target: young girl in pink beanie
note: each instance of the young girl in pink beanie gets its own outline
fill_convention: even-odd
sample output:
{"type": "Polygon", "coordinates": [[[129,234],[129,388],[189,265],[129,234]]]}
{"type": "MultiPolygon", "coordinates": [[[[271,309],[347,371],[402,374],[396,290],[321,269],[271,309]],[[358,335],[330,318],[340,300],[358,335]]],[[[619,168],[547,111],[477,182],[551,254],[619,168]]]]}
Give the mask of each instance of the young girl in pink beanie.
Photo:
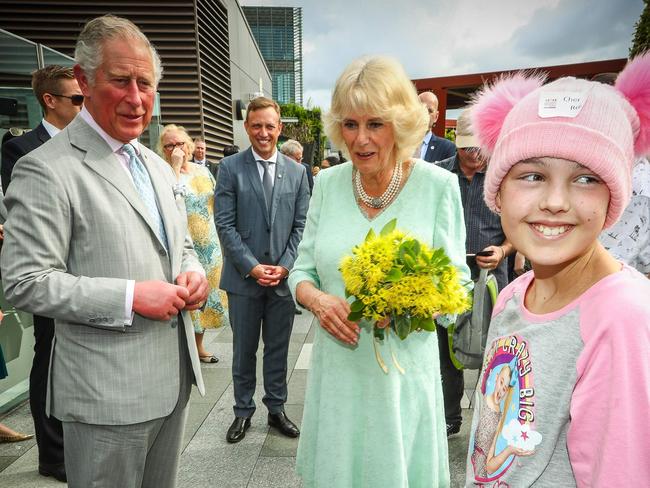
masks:
{"type": "Polygon", "coordinates": [[[500,293],[490,328],[472,428],[467,466],[466,486],[515,487],[590,487],[649,486],[650,478],[650,279],[616,260],[597,241],[601,231],[616,222],[630,198],[632,160],[650,150],[650,54],[632,60],[619,76],[615,87],[573,78],[563,78],[545,85],[541,76],[517,74],[484,88],[471,107],[473,126],[484,152],[490,156],[485,183],[485,200],[490,208],[501,215],[502,226],[509,241],[531,261],[533,270],[514,281],[500,293]],[[493,416],[479,399],[487,395],[491,378],[506,363],[513,370],[509,403],[491,408],[502,413],[493,416]]]}

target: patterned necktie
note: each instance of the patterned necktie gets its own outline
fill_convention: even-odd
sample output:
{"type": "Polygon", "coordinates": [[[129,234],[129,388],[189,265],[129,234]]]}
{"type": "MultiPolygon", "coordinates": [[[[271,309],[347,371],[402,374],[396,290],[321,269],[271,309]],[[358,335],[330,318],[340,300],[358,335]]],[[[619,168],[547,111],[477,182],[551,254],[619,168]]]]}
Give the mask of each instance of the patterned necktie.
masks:
{"type": "Polygon", "coordinates": [[[263,189],[267,207],[267,212],[268,210],[270,214],[271,205],[272,201],[273,188],[273,184],[271,176],[269,172],[269,164],[275,164],[272,162],[261,160],[260,161],[264,169],[262,179],[263,189]]]}
{"type": "Polygon", "coordinates": [[[149,175],[142,161],[138,158],[134,147],[130,144],[126,144],[122,146],[122,150],[129,158],[128,167],[133,179],[136,189],[157,227],[156,233],[167,250],[168,248],[168,243],[163,221],[156,202],[156,198],[153,186],[149,175]]]}

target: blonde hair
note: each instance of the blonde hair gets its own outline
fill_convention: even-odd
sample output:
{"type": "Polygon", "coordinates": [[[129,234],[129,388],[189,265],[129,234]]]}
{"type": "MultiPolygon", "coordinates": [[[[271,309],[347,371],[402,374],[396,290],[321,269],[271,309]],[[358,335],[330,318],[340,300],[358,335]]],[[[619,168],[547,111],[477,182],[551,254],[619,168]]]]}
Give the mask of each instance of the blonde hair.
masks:
{"type": "Polygon", "coordinates": [[[169,124],[164,126],[161,132],[158,140],[157,149],[158,152],[163,158],[166,162],[170,163],[164,150],[163,145],[163,140],[166,135],[171,132],[176,132],[180,134],[185,143],[184,149],[186,156],[188,160],[194,151],[194,144],[186,129],[182,126],[174,124],[169,124]]]}
{"type": "Polygon", "coordinates": [[[423,135],[427,132],[429,117],[426,107],[420,102],[415,88],[400,64],[391,58],[382,56],[360,58],[352,62],[343,72],[337,80],[332,97],[331,110],[323,116],[325,131],[329,139],[349,157],[349,153],[342,137],[341,126],[344,119],[352,115],[368,114],[379,118],[392,125],[395,142],[395,155],[400,162],[411,157],[416,147],[421,143],[423,135]]]}

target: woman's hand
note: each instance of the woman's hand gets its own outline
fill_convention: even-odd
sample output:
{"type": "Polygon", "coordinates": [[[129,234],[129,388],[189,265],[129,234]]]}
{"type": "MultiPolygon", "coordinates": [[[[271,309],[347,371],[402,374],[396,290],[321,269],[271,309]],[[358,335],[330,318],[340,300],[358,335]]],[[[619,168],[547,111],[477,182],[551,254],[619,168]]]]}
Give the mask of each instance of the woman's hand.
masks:
{"type": "Polygon", "coordinates": [[[184,149],[180,147],[175,147],[171,154],[170,159],[171,157],[171,163],[172,167],[177,174],[179,174],[182,166],[183,166],[186,156],[184,149]]]}
{"type": "Polygon", "coordinates": [[[350,309],[349,303],[342,298],[322,292],[320,292],[312,301],[308,307],[318,319],[321,326],[334,337],[343,342],[353,345],[357,344],[360,330],[357,324],[347,319],[350,309]]]}

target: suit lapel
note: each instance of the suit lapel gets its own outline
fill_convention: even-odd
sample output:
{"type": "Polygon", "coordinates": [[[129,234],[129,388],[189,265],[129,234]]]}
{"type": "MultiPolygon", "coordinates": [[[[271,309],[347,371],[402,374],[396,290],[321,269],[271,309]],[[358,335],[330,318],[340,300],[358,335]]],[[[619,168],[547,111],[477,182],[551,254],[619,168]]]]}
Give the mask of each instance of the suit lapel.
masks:
{"type": "Polygon", "coordinates": [[[118,158],[111,150],[109,146],[98,133],[85,123],[80,117],[76,117],[68,127],[69,136],[71,144],[85,152],[84,164],[117,189],[127,200],[134,209],[143,219],[150,229],[154,236],[158,239],[156,230],[157,226],[153,221],[148,210],[143,202],[136,189],[118,158]]]}
{"type": "Polygon", "coordinates": [[[42,123],[42,122],[33,130],[35,131],[38,138],[41,142],[41,143],[45,143],[46,142],[51,138],[49,134],[42,123]]]}
{"type": "Polygon", "coordinates": [[[251,184],[266,220],[268,226],[270,223],[263,190],[258,168],[252,153],[252,149],[249,148],[245,157],[245,169],[251,184]]]}
{"type": "Polygon", "coordinates": [[[286,180],[286,162],[281,154],[278,154],[276,165],[275,177],[272,201],[271,212],[271,225],[274,221],[278,206],[281,193],[286,180]]]}

